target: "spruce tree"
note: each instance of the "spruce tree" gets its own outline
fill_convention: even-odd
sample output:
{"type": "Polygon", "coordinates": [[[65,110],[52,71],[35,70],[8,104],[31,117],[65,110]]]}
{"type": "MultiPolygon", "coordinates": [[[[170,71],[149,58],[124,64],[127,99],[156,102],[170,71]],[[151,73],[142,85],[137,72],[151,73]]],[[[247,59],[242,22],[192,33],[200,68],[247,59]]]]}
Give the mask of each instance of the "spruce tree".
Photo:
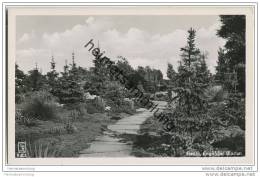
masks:
{"type": "Polygon", "coordinates": [[[37,91],[42,90],[46,83],[46,78],[42,75],[38,68],[38,67],[36,62],[36,67],[32,70],[29,71],[28,74],[29,72],[27,79],[27,85],[30,91],[37,91]]]}
{"type": "Polygon", "coordinates": [[[77,75],[77,68],[76,64],[74,60],[74,54],[73,52],[72,59],[72,64],[70,65],[71,67],[68,66],[66,61],[64,68],[64,72],[61,73],[62,76],[59,79],[59,88],[57,94],[56,94],[59,98],[61,103],[67,104],[71,104],[78,103],[82,101],[83,101],[83,89],[81,88],[80,81],[77,75]]]}
{"type": "Polygon", "coordinates": [[[51,65],[51,71],[46,74],[47,78],[48,86],[49,84],[49,89],[50,93],[53,93],[51,94],[56,95],[57,91],[58,83],[58,75],[59,75],[55,68],[56,66],[56,64],[54,60],[54,59],[53,55],[50,63],[51,65]]]}
{"type": "Polygon", "coordinates": [[[226,39],[225,47],[226,53],[225,51],[225,56],[227,59],[227,64],[229,69],[229,73],[234,73],[234,74],[238,81],[237,85],[239,85],[237,87],[233,87],[232,93],[238,91],[244,94],[245,94],[245,76],[246,52],[245,48],[246,44],[245,36],[246,26],[246,19],[245,15],[220,15],[220,20],[222,24],[220,28],[217,33],[217,35],[225,39],[226,39]]]}
{"type": "MultiPolygon", "coordinates": [[[[181,48],[182,53],[181,56],[182,59],[178,68],[178,73],[176,76],[177,81],[176,82],[176,87],[174,90],[177,94],[178,101],[179,105],[187,115],[189,115],[194,111],[200,111],[205,108],[206,104],[206,101],[202,93],[204,88],[208,81],[206,80],[198,80],[199,75],[203,71],[199,72],[198,70],[203,68],[198,68],[198,66],[203,63],[200,63],[201,57],[202,56],[200,51],[195,45],[195,35],[196,31],[195,30],[191,28],[188,32],[187,45],[183,48],[181,48]]],[[[206,64],[205,62],[204,64],[199,67],[203,66],[205,71],[206,70],[207,70],[203,65],[207,65],[206,64]]]]}
{"type": "Polygon", "coordinates": [[[207,101],[204,95],[204,89],[208,86],[209,82],[209,72],[205,60],[206,58],[195,45],[195,30],[191,28],[188,32],[187,45],[183,48],[181,48],[182,53],[181,56],[181,61],[179,61],[178,73],[176,73],[175,87],[173,89],[177,95],[174,99],[169,101],[176,100],[177,104],[176,107],[172,108],[172,112],[170,113],[170,117],[173,134],[172,141],[172,145],[175,150],[175,155],[179,155],[178,149],[180,148],[185,151],[190,148],[197,149],[203,155],[204,150],[210,147],[209,143],[211,132],[210,134],[211,124],[211,118],[207,116],[207,101]],[[176,138],[181,140],[183,142],[181,146],[177,148],[175,145],[176,138]]]}

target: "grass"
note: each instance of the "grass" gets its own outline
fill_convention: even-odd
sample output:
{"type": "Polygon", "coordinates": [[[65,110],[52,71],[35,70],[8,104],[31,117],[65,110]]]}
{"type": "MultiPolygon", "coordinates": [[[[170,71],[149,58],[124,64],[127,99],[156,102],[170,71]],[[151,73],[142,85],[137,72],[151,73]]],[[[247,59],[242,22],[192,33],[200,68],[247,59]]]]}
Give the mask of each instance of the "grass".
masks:
{"type": "MultiPolygon", "coordinates": [[[[41,153],[45,154],[47,143],[48,145],[48,152],[55,152],[53,156],[60,157],[75,157],[79,156],[79,152],[89,146],[88,144],[92,141],[106,129],[107,125],[112,124],[116,122],[116,120],[111,119],[111,115],[104,113],[86,114],[73,122],[73,126],[78,130],[73,132],[66,131],[67,121],[70,115],[70,111],[60,110],[58,114],[61,116],[60,120],[53,121],[53,120],[46,121],[40,120],[36,120],[36,125],[29,127],[25,125],[17,123],[15,127],[16,143],[22,141],[31,142],[31,149],[34,149],[35,143],[37,152],[32,154],[33,157],[38,157],[34,154],[45,156],[41,153]]],[[[124,114],[117,114],[112,116],[122,117],[129,116],[129,114],[122,113],[124,114]]]]}
{"type": "Polygon", "coordinates": [[[41,143],[37,143],[31,144],[30,142],[28,143],[27,144],[27,157],[34,158],[32,157],[39,158],[44,158],[51,157],[55,157],[55,155],[57,152],[56,150],[52,150],[51,151],[50,146],[49,144],[45,145],[41,143]]]}
{"type": "Polygon", "coordinates": [[[57,113],[56,115],[57,110],[57,106],[55,105],[56,101],[54,97],[49,93],[44,91],[39,91],[37,92],[33,92],[27,96],[26,95],[25,101],[21,103],[20,107],[21,107],[22,112],[28,116],[36,118],[40,120],[50,120],[57,119],[57,113]]]}
{"type": "Polygon", "coordinates": [[[48,92],[40,91],[38,92],[34,92],[26,97],[24,101],[16,105],[15,137],[16,142],[27,142],[28,146],[28,157],[47,157],[51,156],[64,157],[74,157],[78,156],[80,151],[88,147],[88,143],[94,140],[96,136],[101,135],[103,131],[107,129],[107,125],[112,124],[121,118],[129,115],[126,110],[130,109],[128,105],[118,112],[110,112],[112,113],[104,112],[103,108],[92,101],[88,101],[71,105],[66,105],[62,106],[58,104],[56,99],[48,92]]]}

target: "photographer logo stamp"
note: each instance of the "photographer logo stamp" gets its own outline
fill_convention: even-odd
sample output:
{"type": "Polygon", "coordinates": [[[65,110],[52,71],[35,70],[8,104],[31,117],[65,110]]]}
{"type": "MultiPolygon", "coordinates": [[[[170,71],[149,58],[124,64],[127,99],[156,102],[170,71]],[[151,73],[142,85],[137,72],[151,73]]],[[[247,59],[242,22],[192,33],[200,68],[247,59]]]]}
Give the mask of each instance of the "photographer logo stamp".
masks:
{"type": "Polygon", "coordinates": [[[22,158],[26,158],[27,157],[26,154],[26,142],[18,142],[18,146],[17,149],[18,147],[17,157],[22,158]]]}

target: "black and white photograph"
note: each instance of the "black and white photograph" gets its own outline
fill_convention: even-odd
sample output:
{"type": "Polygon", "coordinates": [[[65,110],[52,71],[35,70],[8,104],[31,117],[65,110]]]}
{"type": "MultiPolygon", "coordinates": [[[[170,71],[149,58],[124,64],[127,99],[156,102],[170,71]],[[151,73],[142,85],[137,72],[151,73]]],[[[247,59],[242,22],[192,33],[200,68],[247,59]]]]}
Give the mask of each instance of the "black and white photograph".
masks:
{"type": "Polygon", "coordinates": [[[6,106],[1,109],[6,111],[2,120],[3,125],[3,153],[6,165],[2,167],[8,171],[39,172],[94,172],[98,171],[107,172],[127,171],[134,172],[203,172],[212,176],[233,176],[219,172],[231,171],[240,172],[234,176],[251,176],[256,167],[257,141],[257,108],[256,75],[257,70],[256,29],[255,15],[257,12],[254,5],[204,5],[200,4],[182,5],[175,4],[149,5],[102,4],[58,3],[44,3],[28,5],[22,3],[21,6],[13,4],[5,6],[6,12],[3,21],[5,25],[4,52],[3,68],[5,87],[3,102],[6,106]]]}
{"type": "Polygon", "coordinates": [[[220,15],[169,15],[165,16],[141,15],[98,15],[83,16],[25,15],[16,17],[15,83],[15,152],[17,158],[80,157],[80,158],[97,157],[234,157],[245,156],[245,98],[246,40],[245,36],[246,26],[246,15],[220,15]]]}

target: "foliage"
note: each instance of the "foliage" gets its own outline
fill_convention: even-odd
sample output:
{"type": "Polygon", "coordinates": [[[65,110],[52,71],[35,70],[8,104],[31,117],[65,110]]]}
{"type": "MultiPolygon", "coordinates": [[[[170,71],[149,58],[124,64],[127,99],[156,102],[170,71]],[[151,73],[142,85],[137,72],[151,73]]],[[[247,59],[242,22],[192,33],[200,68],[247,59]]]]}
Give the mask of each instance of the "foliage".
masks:
{"type": "Polygon", "coordinates": [[[227,98],[228,94],[226,90],[224,90],[224,88],[220,85],[215,85],[213,86],[214,85],[210,86],[205,90],[205,95],[208,101],[209,102],[213,104],[217,102],[222,102],[227,98]]]}
{"type": "Polygon", "coordinates": [[[173,70],[173,65],[169,63],[168,64],[167,73],[167,77],[172,81],[176,80],[175,79],[176,73],[174,69],[173,70]]]}
{"type": "Polygon", "coordinates": [[[220,127],[219,129],[215,130],[214,138],[214,142],[211,144],[216,148],[225,148],[230,150],[234,152],[239,152],[241,156],[244,155],[245,155],[245,131],[243,130],[239,127],[235,125],[230,125],[232,126],[224,127],[220,127]]]}
{"type": "Polygon", "coordinates": [[[73,59],[73,62],[70,67],[66,64],[64,67],[64,72],[60,73],[63,75],[59,78],[58,82],[59,86],[55,92],[55,94],[54,95],[58,97],[61,104],[72,104],[80,102],[84,101],[83,100],[83,89],[81,86],[78,75],[78,69],[76,66],[73,59]]]}
{"type": "Polygon", "coordinates": [[[228,63],[227,58],[225,55],[225,50],[221,48],[219,48],[218,55],[218,59],[216,68],[216,72],[215,79],[217,82],[218,83],[225,84],[226,80],[225,73],[227,73],[229,69],[228,67],[228,63]]]}
{"type": "Polygon", "coordinates": [[[241,95],[235,94],[230,94],[228,99],[223,103],[220,103],[216,105],[213,105],[210,109],[210,114],[217,120],[220,125],[225,127],[233,125],[235,125],[239,126],[242,130],[245,130],[245,102],[244,98],[241,98],[241,95]]]}
{"type": "Polygon", "coordinates": [[[16,108],[15,115],[15,119],[18,124],[20,124],[24,125],[28,127],[33,126],[37,125],[36,124],[35,120],[36,118],[31,116],[31,115],[27,113],[22,111],[23,110],[17,109],[16,108]]]}
{"type": "Polygon", "coordinates": [[[168,65],[168,74],[173,80],[172,89],[177,95],[169,102],[177,101],[177,105],[168,112],[167,115],[170,119],[167,125],[165,123],[166,129],[169,125],[171,128],[172,137],[171,146],[174,151],[174,156],[182,156],[187,151],[191,149],[195,149],[200,152],[201,156],[203,156],[203,152],[210,147],[211,147],[210,143],[212,139],[213,117],[207,113],[208,105],[208,101],[205,92],[209,85],[210,79],[210,73],[207,67],[205,54],[201,54],[200,50],[196,48],[195,41],[196,31],[191,28],[188,32],[187,45],[180,50],[182,51],[180,64],[178,68],[178,72],[176,74],[170,65],[168,65]]]}
{"type": "Polygon", "coordinates": [[[28,76],[26,78],[26,85],[28,89],[28,91],[37,91],[44,90],[46,87],[46,79],[44,75],[42,75],[42,74],[37,67],[33,69],[28,72],[28,76]]]}
{"type": "Polygon", "coordinates": [[[112,109],[111,111],[116,113],[120,113],[125,112],[123,113],[131,114],[135,113],[135,110],[133,106],[132,108],[132,106],[129,102],[123,101],[121,105],[120,105],[116,108],[112,108],[112,109]]]}
{"type": "Polygon", "coordinates": [[[127,59],[125,57],[119,56],[118,59],[119,59],[116,64],[119,69],[120,67],[120,71],[121,69],[125,75],[129,75],[134,73],[134,69],[132,67],[129,63],[127,59]]]}
{"type": "Polygon", "coordinates": [[[172,89],[178,94],[174,99],[178,99],[178,104],[183,107],[185,112],[189,115],[193,111],[201,110],[202,109],[206,109],[207,103],[204,93],[204,91],[208,85],[209,80],[207,76],[202,77],[200,76],[208,72],[205,61],[201,62],[206,59],[201,59],[202,56],[199,49],[195,47],[195,32],[192,28],[188,31],[189,35],[187,41],[187,45],[183,48],[181,48],[182,54],[182,61],[180,61],[180,65],[178,69],[178,73],[176,75],[176,83],[175,81],[176,88],[172,89]]]}
{"type": "Polygon", "coordinates": [[[64,126],[53,126],[55,127],[51,127],[48,133],[55,135],[60,135],[65,134],[65,130],[64,126]]]}
{"type": "Polygon", "coordinates": [[[58,151],[54,150],[52,150],[50,149],[50,145],[48,144],[46,145],[41,143],[37,143],[31,144],[33,143],[28,143],[27,145],[26,154],[27,152],[27,157],[32,158],[40,158],[55,157],[55,155],[56,155],[58,151]]]}
{"type": "Polygon", "coordinates": [[[47,72],[46,76],[49,87],[50,94],[51,92],[54,95],[56,95],[59,85],[58,84],[58,75],[59,75],[57,71],[55,70],[55,66],[56,64],[53,57],[52,56],[51,67],[51,71],[49,72],[47,72]]]}
{"type": "MultiPolygon", "coordinates": [[[[227,40],[225,46],[225,48],[226,52],[224,56],[226,57],[226,64],[228,68],[228,72],[235,72],[237,75],[237,84],[238,84],[237,88],[239,92],[245,93],[245,33],[246,19],[245,15],[220,15],[220,20],[222,24],[220,28],[217,33],[219,36],[227,40]]],[[[220,63],[219,63],[219,67],[226,67],[224,66],[220,66],[222,64],[220,63]]]]}
{"type": "Polygon", "coordinates": [[[28,95],[25,99],[25,100],[21,105],[22,113],[27,116],[36,118],[40,120],[53,120],[58,118],[57,114],[56,113],[57,103],[54,97],[49,93],[45,91],[36,91],[38,92],[33,92],[28,95]]]}
{"type": "Polygon", "coordinates": [[[23,71],[20,70],[18,65],[16,63],[15,65],[15,101],[16,103],[20,103],[23,99],[23,95],[26,91],[26,76],[23,71]]]}
{"type": "Polygon", "coordinates": [[[67,132],[67,133],[71,134],[77,132],[78,131],[75,125],[72,124],[74,123],[70,120],[69,120],[65,123],[64,128],[67,132]]]}
{"type": "Polygon", "coordinates": [[[208,86],[210,82],[211,74],[209,70],[208,69],[206,62],[207,55],[205,54],[201,54],[199,60],[199,64],[196,64],[196,81],[197,83],[201,83],[205,84],[200,88],[204,89],[208,86]]]}
{"type": "MultiPolygon", "coordinates": [[[[84,111],[85,114],[85,111],[90,114],[99,113],[105,112],[104,111],[104,107],[98,104],[97,104],[95,100],[88,100],[90,101],[86,101],[86,103],[78,104],[81,105],[77,108],[80,113],[80,115],[82,115],[84,111]]],[[[81,117],[82,119],[82,116],[81,117]]]]}
{"type": "Polygon", "coordinates": [[[106,99],[108,105],[115,109],[116,109],[123,103],[124,95],[125,91],[124,93],[124,88],[117,82],[111,82],[106,84],[106,93],[104,95],[104,99],[106,99]]]}

